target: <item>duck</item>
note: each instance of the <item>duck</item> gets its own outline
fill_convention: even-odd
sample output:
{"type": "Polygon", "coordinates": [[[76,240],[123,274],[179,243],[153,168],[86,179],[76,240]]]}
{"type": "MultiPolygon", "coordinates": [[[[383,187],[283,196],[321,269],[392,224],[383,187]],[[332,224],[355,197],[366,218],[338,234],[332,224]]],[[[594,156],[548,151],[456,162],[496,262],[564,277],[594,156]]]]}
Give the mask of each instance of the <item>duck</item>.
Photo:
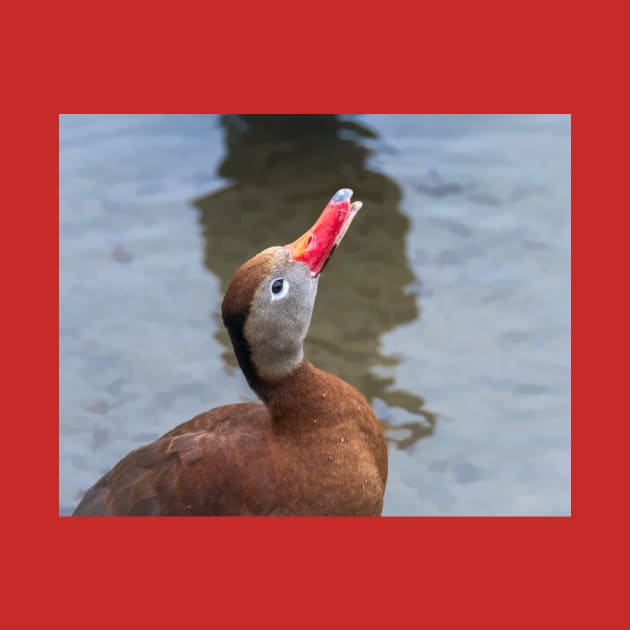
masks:
{"type": "Polygon", "coordinates": [[[353,190],[344,187],[335,193],[313,226],[291,244],[266,248],[241,265],[234,274],[223,297],[221,312],[240,370],[260,402],[230,404],[213,408],[173,428],[154,441],[130,452],[86,491],[72,516],[381,516],[388,471],[387,447],[382,427],[365,397],[355,388],[334,374],[316,368],[304,355],[304,342],[309,328],[321,274],[363,204],[352,200],[353,190]]]}

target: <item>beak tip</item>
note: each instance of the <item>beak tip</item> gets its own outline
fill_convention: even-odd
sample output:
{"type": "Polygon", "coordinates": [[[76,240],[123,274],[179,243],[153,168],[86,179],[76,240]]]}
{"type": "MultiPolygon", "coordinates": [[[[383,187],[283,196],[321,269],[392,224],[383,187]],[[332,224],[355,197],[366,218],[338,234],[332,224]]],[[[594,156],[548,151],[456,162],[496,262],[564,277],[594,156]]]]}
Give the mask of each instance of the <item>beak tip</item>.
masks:
{"type": "Polygon", "coordinates": [[[335,194],[332,199],[333,202],[337,203],[349,200],[353,194],[353,190],[348,188],[339,189],[335,194]]]}

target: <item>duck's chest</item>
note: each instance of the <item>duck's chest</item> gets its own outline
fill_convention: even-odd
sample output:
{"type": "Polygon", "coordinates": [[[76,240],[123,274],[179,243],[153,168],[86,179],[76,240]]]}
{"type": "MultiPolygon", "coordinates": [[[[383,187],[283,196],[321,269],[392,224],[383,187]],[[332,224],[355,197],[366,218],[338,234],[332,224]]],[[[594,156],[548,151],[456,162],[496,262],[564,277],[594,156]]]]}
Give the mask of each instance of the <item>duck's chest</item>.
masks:
{"type": "Polygon", "coordinates": [[[278,513],[305,514],[330,515],[380,515],[382,508],[385,480],[379,460],[383,455],[380,451],[385,445],[353,427],[341,425],[324,430],[284,437],[277,441],[276,450],[279,455],[278,463],[284,460],[286,468],[279,486],[281,490],[279,494],[278,513]]]}

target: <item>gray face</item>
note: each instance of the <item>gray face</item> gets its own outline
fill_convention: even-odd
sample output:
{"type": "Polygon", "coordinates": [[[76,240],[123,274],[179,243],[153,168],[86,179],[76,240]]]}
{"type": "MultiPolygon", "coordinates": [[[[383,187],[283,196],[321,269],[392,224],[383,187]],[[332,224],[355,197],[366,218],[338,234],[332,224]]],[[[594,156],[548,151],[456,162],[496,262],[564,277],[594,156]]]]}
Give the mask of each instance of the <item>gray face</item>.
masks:
{"type": "Polygon", "coordinates": [[[250,349],[252,361],[259,375],[268,378],[278,378],[288,374],[296,368],[303,360],[303,343],[309,328],[318,285],[318,278],[313,278],[310,270],[304,263],[294,261],[287,250],[282,247],[273,247],[260,254],[269,256],[269,270],[256,289],[244,329],[244,335],[250,349]]]}

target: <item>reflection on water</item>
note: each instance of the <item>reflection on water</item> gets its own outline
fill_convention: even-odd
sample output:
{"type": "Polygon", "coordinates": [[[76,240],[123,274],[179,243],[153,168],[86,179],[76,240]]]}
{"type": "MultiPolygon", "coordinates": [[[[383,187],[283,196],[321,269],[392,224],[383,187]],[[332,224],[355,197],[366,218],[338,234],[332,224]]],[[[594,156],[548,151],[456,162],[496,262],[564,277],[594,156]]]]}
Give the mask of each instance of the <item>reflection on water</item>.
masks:
{"type": "MultiPolygon", "coordinates": [[[[345,238],[340,252],[332,258],[322,278],[311,328],[305,344],[306,356],[319,367],[336,374],[359,389],[372,404],[377,399],[389,407],[402,408],[419,419],[402,425],[390,423],[378,407],[388,439],[400,448],[405,448],[432,432],[436,416],[424,408],[424,401],[418,393],[390,389],[394,379],[375,373],[374,369],[385,371],[398,363],[397,356],[384,356],[380,350],[381,334],[420,316],[417,298],[408,288],[415,278],[406,258],[405,237],[410,223],[399,207],[401,192],[394,180],[367,168],[366,159],[370,155],[363,139],[376,137],[373,132],[355,122],[332,116],[285,116],[243,115],[221,117],[228,152],[219,169],[219,175],[232,181],[230,186],[196,200],[205,239],[205,266],[220,278],[223,291],[232,274],[242,262],[266,247],[291,242],[313,223],[333,193],[339,188],[350,187],[365,206],[345,238]]],[[[218,326],[217,337],[225,347],[224,360],[228,366],[237,366],[224,326],[218,326]]]]}

